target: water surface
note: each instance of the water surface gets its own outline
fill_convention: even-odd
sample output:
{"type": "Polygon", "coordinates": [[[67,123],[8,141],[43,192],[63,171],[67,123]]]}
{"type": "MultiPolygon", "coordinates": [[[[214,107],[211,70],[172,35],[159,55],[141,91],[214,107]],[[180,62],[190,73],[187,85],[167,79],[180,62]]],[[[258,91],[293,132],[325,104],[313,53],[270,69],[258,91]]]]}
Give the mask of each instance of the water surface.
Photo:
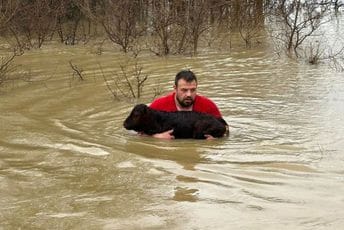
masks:
{"type": "Polygon", "coordinates": [[[103,74],[109,77],[116,72],[123,61],[123,56],[110,50],[99,55],[88,47],[68,47],[53,45],[38,51],[30,51],[16,60],[22,71],[30,76],[32,83],[16,82],[2,89],[0,103],[0,229],[277,229],[340,229],[344,222],[344,172],[343,168],[344,130],[344,76],[331,68],[326,63],[315,66],[273,56],[270,51],[252,49],[227,52],[211,52],[191,58],[185,57],[160,58],[149,55],[139,60],[149,78],[145,86],[143,97],[139,100],[114,100],[104,83],[103,74]],[[199,92],[213,99],[218,105],[224,117],[230,125],[230,137],[212,141],[184,140],[165,141],[137,135],[124,129],[121,124],[136,102],[148,103],[153,99],[155,86],[165,93],[172,89],[174,75],[182,68],[191,68],[199,77],[199,92]],[[70,60],[84,70],[85,81],[72,76],[73,71],[69,67],[70,60]]]}

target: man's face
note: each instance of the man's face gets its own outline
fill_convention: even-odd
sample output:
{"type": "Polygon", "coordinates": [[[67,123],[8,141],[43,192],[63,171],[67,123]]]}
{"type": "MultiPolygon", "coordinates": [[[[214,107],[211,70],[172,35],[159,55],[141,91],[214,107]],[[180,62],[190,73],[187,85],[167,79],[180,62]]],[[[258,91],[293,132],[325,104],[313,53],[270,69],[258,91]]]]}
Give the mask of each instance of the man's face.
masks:
{"type": "Polygon", "coordinates": [[[188,82],[187,83],[184,79],[180,79],[177,84],[178,85],[174,86],[176,94],[176,97],[177,101],[181,107],[189,107],[192,105],[193,105],[196,95],[197,85],[196,81],[188,82]]]}

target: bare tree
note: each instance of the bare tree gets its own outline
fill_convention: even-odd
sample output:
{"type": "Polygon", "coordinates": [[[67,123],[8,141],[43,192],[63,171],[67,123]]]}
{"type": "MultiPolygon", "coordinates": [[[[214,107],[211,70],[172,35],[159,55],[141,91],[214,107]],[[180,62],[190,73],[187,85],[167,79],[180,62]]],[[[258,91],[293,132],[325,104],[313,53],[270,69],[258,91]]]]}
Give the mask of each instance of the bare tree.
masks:
{"type": "Polygon", "coordinates": [[[321,47],[321,43],[318,41],[314,41],[316,42],[310,42],[310,43],[304,51],[305,54],[303,55],[306,57],[308,57],[308,63],[313,65],[318,64],[323,57],[325,52],[325,49],[321,47]]]}
{"type": "Polygon", "coordinates": [[[18,8],[19,2],[18,4],[18,0],[2,0],[0,3],[0,30],[3,30],[6,25],[11,21],[14,16],[18,8]]]}
{"type": "Polygon", "coordinates": [[[29,48],[40,48],[47,39],[52,32],[56,22],[56,6],[57,6],[54,2],[47,0],[21,0],[16,13],[10,23],[9,28],[17,43],[17,45],[20,49],[29,48]]]}
{"type": "Polygon", "coordinates": [[[183,53],[190,49],[193,54],[197,54],[198,45],[202,34],[210,28],[210,15],[211,0],[177,0],[173,1],[165,0],[164,1],[152,0],[152,25],[153,31],[152,35],[157,37],[158,39],[157,45],[159,46],[157,51],[153,51],[159,55],[167,55],[171,53],[183,53]]]}
{"type": "Polygon", "coordinates": [[[139,65],[139,64],[136,58],[132,59],[128,59],[124,64],[120,64],[120,71],[112,73],[110,77],[106,75],[101,67],[100,67],[104,81],[108,90],[109,90],[115,99],[119,100],[121,96],[128,98],[140,98],[142,95],[144,84],[148,78],[148,75],[143,72],[143,67],[139,65]]]}
{"type": "Polygon", "coordinates": [[[11,80],[15,80],[15,78],[11,78],[10,73],[11,73],[15,70],[15,66],[13,64],[14,59],[18,56],[22,55],[24,53],[14,50],[12,53],[6,56],[1,56],[0,65],[0,86],[1,86],[6,82],[10,81],[11,80]]]}
{"type": "Polygon", "coordinates": [[[335,69],[335,70],[340,72],[344,72],[344,42],[343,38],[338,37],[337,39],[332,46],[328,50],[327,58],[326,56],[325,59],[328,59],[330,62],[330,66],[335,69]]]}
{"type": "Polygon", "coordinates": [[[153,31],[152,35],[158,37],[158,43],[157,41],[158,50],[150,49],[158,55],[166,55],[170,54],[171,50],[171,43],[173,31],[174,27],[177,22],[174,11],[172,10],[170,2],[167,0],[159,1],[161,0],[152,0],[151,9],[151,23],[153,31]]]}
{"type": "MultiPolygon", "coordinates": [[[[77,41],[82,39],[82,35],[78,34],[78,31],[82,24],[85,19],[84,15],[74,0],[63,0],[58,2],[59,4],[57,13],[57,17],[56,30],[61,42],[67,45],[75,45],[77,41]]],[[[84,32],[83,36],[85,40],[86,35],[84,32]]]]}
{"type": "Polygon", "coordinates": [[[122,0],[100,1],[95,2],[89,1],[78,0],[78,4],[88,17],[102,26],[106,34],[111,41],[115,44],[119,45],[124,52],[130,51],[138,38],[143,35],[144,29],[138,23],[139,12],[136,8],[136,1],[130,0],[122,0]]]}
{"type": "Polygon", "coordinates": [[[253,39],[258,37],[263,29],[264,24],[263,3],[261,0],[259,1],[254,1],[251,0],[247,1],[242,1],[238,7],[237,5],[237,9],[241,14],[237,20],[237,24],[240,36],[244,40],[246,47],[251,47],[252,45],[252,41],[253,39]]]}
{"type": "Polygon", "coordinates": [[[340,0],[332,0],[331,2],[334,6],[336,12],[338,12],[340,7],[343,7],[344,6],[344,2],[343,2],[340,0]]]}
{"type": "Polygon", "coordinates": [[[209,27],[208,19],[209,19],[210,8],[209,1],[203,0],[196,0],[192,1],[188,1],[187,11],[188,10],[185,26],[189,29],[191,38],[192,38],[193,52],[195,54],[197,54],[198,45],[199,39],[202,33],[204,33],[209,27]]]}
{"type": "Polygon", "coordinates": [[[282,25],[279,29],[276,28],[272,29],[272,34],[273,38],[277,39],[283,43],[287,52],[288,56],[294,56],[299,57],[299,53],[298,51],[301,45],[306,39],[315,34],[315,33],[319,28],[321,24],[325,23],[324,17],[329,11],[329,1],[323,1],[320,3],[314,0],[310,1],[293,0],[291,1],[284,0],[280,0],[277,4],[273,18],[275,21],[277,26],[282,25]]]}

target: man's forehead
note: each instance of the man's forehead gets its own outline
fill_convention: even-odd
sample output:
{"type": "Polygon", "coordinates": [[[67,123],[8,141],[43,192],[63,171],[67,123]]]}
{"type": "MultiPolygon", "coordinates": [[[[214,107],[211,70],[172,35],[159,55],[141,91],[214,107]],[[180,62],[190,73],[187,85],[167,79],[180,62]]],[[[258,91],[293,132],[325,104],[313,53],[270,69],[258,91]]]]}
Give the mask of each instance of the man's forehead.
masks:
{"type": "Polygon", "coordinates": [[[193,87],[197,87],[197,82],[194,80],[190,82],[185,81],[184,79],[180,79],[178,82],[178,87],[188,88],[193,87]]]}

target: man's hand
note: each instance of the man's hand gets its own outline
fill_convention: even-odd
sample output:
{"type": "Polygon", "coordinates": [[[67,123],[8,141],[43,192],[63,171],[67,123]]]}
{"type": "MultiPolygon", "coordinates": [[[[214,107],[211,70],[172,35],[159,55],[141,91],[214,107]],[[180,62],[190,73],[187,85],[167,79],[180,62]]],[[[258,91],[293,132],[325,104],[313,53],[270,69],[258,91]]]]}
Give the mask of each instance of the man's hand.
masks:
{"type": "Polygon", "coordinates": [[[169,130],[162,133],[159,133],[152,135],[154,138],[165,139],[174,139],[174,136],[172,135],[173,131],[173,129],[171,130],[169,130]]]}
{"type": "Polygon", "coordinates": [[[217,139],[211,135],[207,134],[203,135],[205,136],[206,140],[212,140],[217,139]]]}

